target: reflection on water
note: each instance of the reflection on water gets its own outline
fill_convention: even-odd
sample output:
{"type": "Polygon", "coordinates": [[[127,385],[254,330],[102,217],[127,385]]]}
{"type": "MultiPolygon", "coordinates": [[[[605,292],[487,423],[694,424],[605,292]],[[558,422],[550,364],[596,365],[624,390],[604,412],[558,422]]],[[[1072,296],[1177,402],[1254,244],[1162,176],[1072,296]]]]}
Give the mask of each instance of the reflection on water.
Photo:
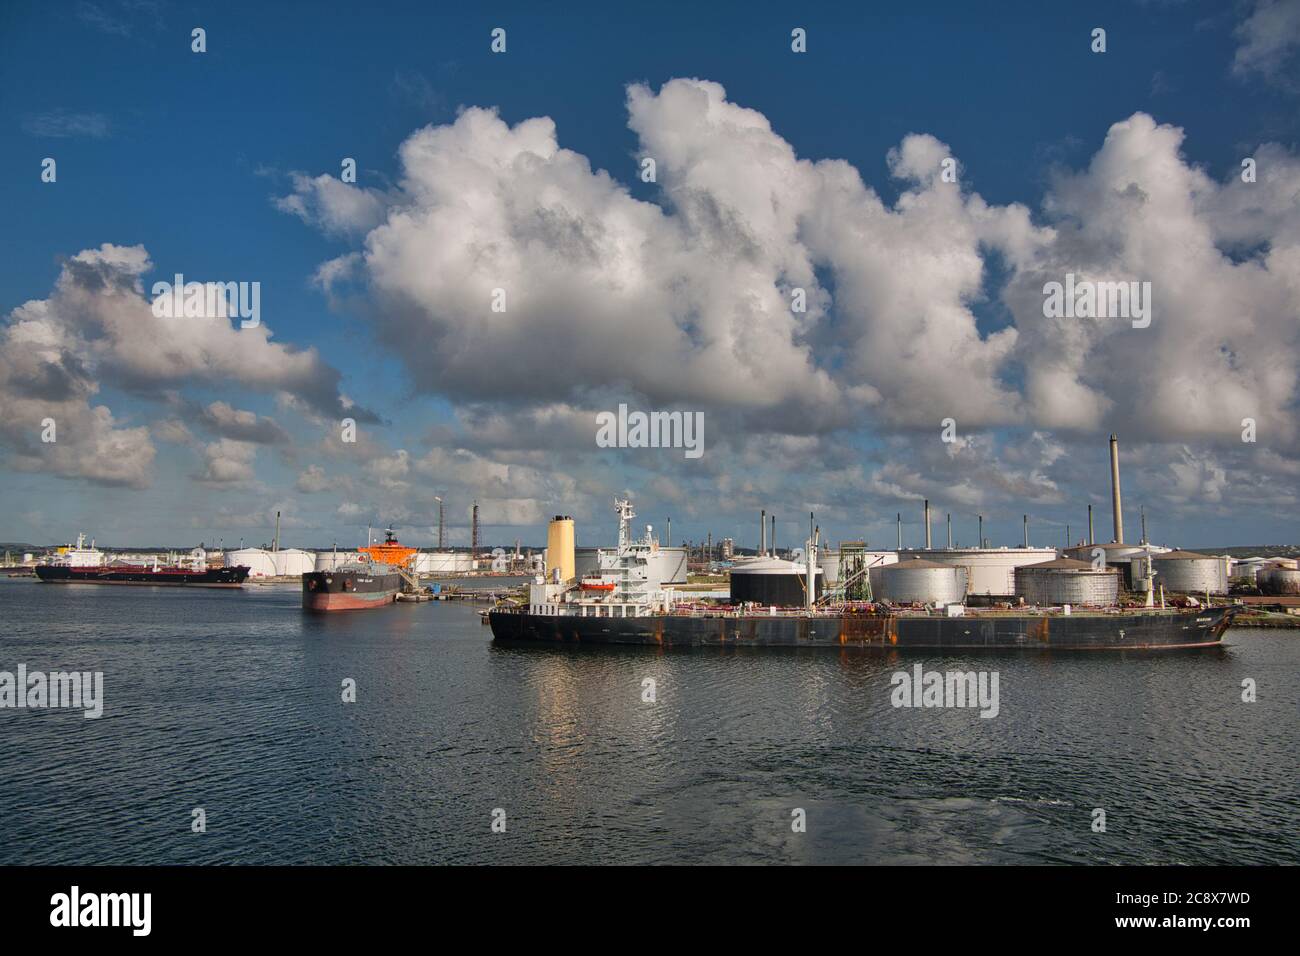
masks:
{"type": "Polygon", "coordinates": [[[984,720],[973,710],[891,708],[891,675],[918,662],[915,656],[848,650],[688,650],[498,647],[471,606],[426,603],[331,615],[303,615],[294,588],[251,588],[231,593],[44,585],[22,579],[0,582],[0,670],[73,668],[105,672],[105,716],[96,722],[67,711],[0,710],[0,863],[335,862],[979,862],[1212,863],[1298,862],[1295,692],[1300,639],[1288,632],[1232,631],[1225,651],[1141,655],[1015,653],[921,658],[927,670],[998,670],[1001,714],[984,720]],[[190,810],[205,807],[209,832],[192,835],[190,810]],[[1093,807],[1106,808],[1108,833],[1090,832],[1093,807]],[[1259,702],[1241,703],[1241,680],[1258,681],[1259,702]],[[506,809],[507,833],[491,833],[491,811],[506,809]],[[807,811],[807,833],[790,830],[795,806],[807,811]],[[357,681],[357,703],[340,701],[345,678],[357,681]],[[655,680],[656,702],[642,701],[643,679],[655,680]]]}

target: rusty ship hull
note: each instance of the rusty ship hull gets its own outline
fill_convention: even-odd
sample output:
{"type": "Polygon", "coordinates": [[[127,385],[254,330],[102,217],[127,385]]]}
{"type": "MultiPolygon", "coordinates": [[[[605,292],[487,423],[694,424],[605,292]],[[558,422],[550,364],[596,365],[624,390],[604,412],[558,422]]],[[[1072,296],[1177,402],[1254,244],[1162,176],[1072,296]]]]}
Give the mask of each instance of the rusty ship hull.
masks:
{"type": "Polygon", "coordinates": [[[310,572],[302,574],[302,608],[316,612],[366,609],[383,606],[395,602],[403,584],[401,576],[393,569],[383,567],[354,569],[346,568],[329,571],[310,572]]]}
{"type": "Polygon", "coordinates": [[[944,617],[917,614],[753,615],[663,614],[628,618],[569,615],[547,615],[496,608],[487,615],[495,640],[508,643],[649,645],[671,647],[852,647],[934,651],[1015,650],[1150,650],[1206,648],[1220,645],[1234,612],[1230,607],[1194,611],[1052,614],[997,614],[944,617]]]}

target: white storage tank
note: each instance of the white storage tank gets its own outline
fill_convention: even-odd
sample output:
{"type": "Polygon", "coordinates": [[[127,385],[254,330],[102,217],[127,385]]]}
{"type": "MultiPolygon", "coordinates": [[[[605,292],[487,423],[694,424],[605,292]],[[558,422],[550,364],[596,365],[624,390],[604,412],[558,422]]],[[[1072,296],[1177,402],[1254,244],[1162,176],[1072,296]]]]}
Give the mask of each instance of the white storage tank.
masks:
{"type": "Polygon", "coordinates": [[[939,563],[903,555],[898,562],[884,567],[879,572],[879,589],[875,595],[877,599],[898,603],[939,604],[962,603],[966,595],[968,575],[965,567],[939,563]]]}
{"type": "Polygon", "coordinates": [[[299,549],[292,548],[271,552],[271,556],[276,576],[285,577],[297,577],[315,570],[315,556],[309,552],[299,549]]]}
{"type": "Polygon", "coordinates": [[[250,568],[249,578],[261,578],[272,577],[276,575],[276,569],[271,552],[264,549],[251,548],[229,551],[224,554],[224,567],[246,566],[250,568]]]}
{"type": "Polygon", "coordinates": [[[1135,580],[1133,575],[1135,560],[1149,556],[1154,557],[1158,554],[1168,553],[1170,549],[1149,545],[1110,542],[1106,543],[1086,544],[1065,549],[1064,556],[1092,563],[1094,550],[1100,549],[1103,554],[1106,565],[1119,570],[1121,575],[1120,584],[1122,588],[1133,590],[1141,587],[1141,580],[1135,580]]]}
{"type": "Polygon", "coordinates": [[[1054,559],[1058,553],[1052,548],[1003,548],[964,548],[919,550],[906,553],[934,563],[961,566],[967,570],[967,593],[971,595],[1008,597],[1014,594],[1016,585],[1015,572],[1017,568],[1041,563],[1054,559]]]}
{"type": "Polygon", "coordinates": [[[655,554],[655,561],[658,566],[657,577],[662,584],[687,584],[687,549],[680,547],[660,547],[655,554]]]}
{"type": "Polygon", "coordinates": [[[433,551],[431,552],[420,552],[415,556],[414,565],[416,574],[422,576],[430,576],[466,573],[473,570],[472,556],[467,552],[433,551]]]}
{"type": "Polygon", "coordinates": [[[1163,554],[1153,555],[1151,559],[1157,585],[1163,584],[1167,591],[1190,594],[1226,594],[1228,590],[1227,562],[1225,558],[1184,551],[1171,551],[1163,554]]]}
{"type": "Polygon", "coordinates": [[[1230,574],[1231,579],[1251,583],[1255,583],[1258,572],[1273,564],[1263,557],[1253,557],[1234,560],[1230,574]]]}
{"type": "Polygon", "coordinates": [[[1094,569],[1091,563],[1069,558],[1059,558],[1038,564],[1019,567],[1015,572],[1015,594],[1029,604],[1042,606],[1071,605],[1111,606],[1118,602],[1120,571],[1110,568],[1094,569]]]}
{"type": "Polygon", "coordinates": [[[836,586],[840,579],[841,555],[837,549],[824,548],[817,551],[818,565],[822,568],[824,584],[828,588],[836,586]]]}
{"type": "Polygon", "coordinates": [[[331,571],[348,564],[357,564],[360,560],[360,553],[355,551],[320,551],[315,554],[314,566],[313,571],[331,571]]]}
{"type": "MultiPolygon", "coordinates": [[[[651,554],[650,569],[652,578],[659,580],[663,584],[687,584],[687,549],[680,547],[661,547],[651,554]]],[[[599,569],[597,552],[602,550],[609,554],[614,554],[618,549],[612,545],[604,548],[586,547],[577,547],[574,552],[575,576],[579,578],[597,574],[599,569]]]]}

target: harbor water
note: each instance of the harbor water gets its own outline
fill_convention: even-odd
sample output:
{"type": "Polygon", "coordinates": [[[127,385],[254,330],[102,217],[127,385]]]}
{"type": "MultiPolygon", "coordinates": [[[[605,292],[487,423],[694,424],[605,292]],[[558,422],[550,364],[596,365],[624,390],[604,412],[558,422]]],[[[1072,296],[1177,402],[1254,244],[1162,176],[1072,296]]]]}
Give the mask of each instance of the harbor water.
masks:
{"type": "Polygon", "coordinates": [[[287,863],[1008,863],[1177,864],[1300,863],[1297,696],[1300,642],[1293,631],[1230,630],[1226,648],[1200,652],[896,656],[877,651],[495,647],[471,603],[439,602],[321,615],[303,614],[295,587],[250,587],[231,592],[49,584],[0,578],[0,671],[103,671],[103,717],[88,720],[77,710],[0,709],[0,864],[287,863]],[[973,709],[893,707],[891,677],[919,663],[927,670],[997,671],[1000,701],[995,718],[973,709]],[[1256,703],[1241,700],[1247,679],[1256,686],[1256,703]],[[1105,810],[1105,832],[1095,831],[1096,809],[1105,810]],[[342,701],[348,681],[355,681],[355,702],[342,701]],[[200,807],[207,832],[192,831],[200,807]]]}

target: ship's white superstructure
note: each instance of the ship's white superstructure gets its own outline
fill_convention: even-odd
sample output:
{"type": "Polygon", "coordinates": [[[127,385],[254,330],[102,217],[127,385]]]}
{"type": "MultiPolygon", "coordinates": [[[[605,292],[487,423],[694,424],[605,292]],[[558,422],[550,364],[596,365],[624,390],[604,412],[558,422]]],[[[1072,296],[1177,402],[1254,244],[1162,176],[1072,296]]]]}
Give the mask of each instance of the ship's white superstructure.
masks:
{"type": "Polygon", "coordinates": [[[104,565],[105,561],[103,552],[97,549],[92,538],[89,548],[85,546],[85,533],[79,533],[75,545],[68,545],[59,547],[54,557],[49,563],[62,566],[75,567],[98,567],[104,565]]]}
{"type": "Polygon", "coordinates": [[[619,518],[618,546],[615,551],[598,550],[595,571],[568,581],[547,581],[539,577],[529,588],[529,609],[532,614],[555,616],[609,617],[640,617],[662,612],[672,604],[673,593],[664,589],[659,578],[658,544],[649,525],[643,538],[633,540],[630,522],[636,516],[628,499],[615,500],[615,510],[619,518]]]}

